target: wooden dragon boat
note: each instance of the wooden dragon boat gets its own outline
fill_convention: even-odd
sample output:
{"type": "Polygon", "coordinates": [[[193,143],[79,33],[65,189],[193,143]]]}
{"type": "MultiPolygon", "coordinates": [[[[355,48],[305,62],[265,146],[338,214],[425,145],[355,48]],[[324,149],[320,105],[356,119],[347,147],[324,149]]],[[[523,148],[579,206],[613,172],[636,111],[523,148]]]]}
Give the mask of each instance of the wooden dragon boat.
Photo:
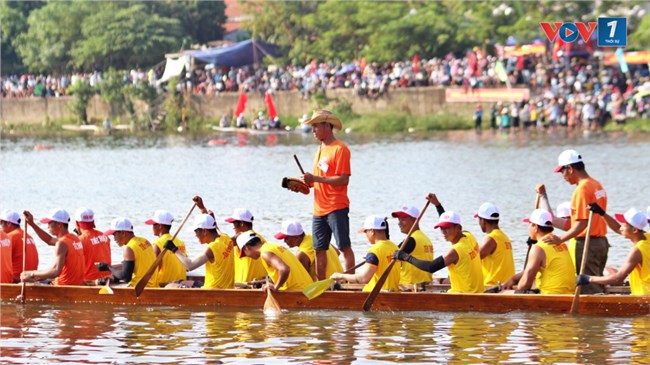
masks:
{"type": "MultiPolygon", "coordinates": [[[[146,305],[193,306],[258,309],[263,307],[267,294],[258,289],[229,289],[225,290],[146,288],[140,297],[136,297],[134,288],[112,287],[113,294],[99,294],[100,286],[57,286],[28,284],[26,288],[27,305],[31,302],[58,303],[101,303],[123,305],[146,305]]],[[[413,292],[385,293],[381,292],[378,296],[372,309],[378,311],[432,311],[455,312],[485,312],[502,313],[518,311],[569,313],[574,295],[496,294],[458,294],[427,292],[413,292]]],[[[340,291],[327,291],[313,300],[309,300],[299,291],[278,292],[274,296],[283,310],[361,310],[368,293],[356,291],[344,290],[340,291]]],[[[607,295],[581,295],[579,303],[578,313],[587,315],[626,316],[650,315],[650,296],[607,295]]],[[[21,291],[21,284],[0,284],[0,298],[4,303],[14,301],[21,291]]]]}

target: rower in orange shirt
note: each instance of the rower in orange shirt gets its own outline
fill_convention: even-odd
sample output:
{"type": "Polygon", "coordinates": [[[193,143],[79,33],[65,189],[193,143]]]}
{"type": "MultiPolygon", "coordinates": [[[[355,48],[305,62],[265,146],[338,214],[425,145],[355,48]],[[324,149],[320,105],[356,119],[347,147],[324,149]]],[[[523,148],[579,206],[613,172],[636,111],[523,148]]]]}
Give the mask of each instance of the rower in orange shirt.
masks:
{"type": "Polygon", "coordinates": [[[4,231],[0,230],[0,283],[13,283],[13,276],[12,257],[11,253],[12,249],[11,241],[4,231]]]}
{"type": "Polygon", "coordinates": [[[56,209],[49,213],[45,218],[41,219],[40,223],[47,223],[48,229],[53,236],[47,233],[34,222],[32,214],[28,211],[24,212],[25,217],[27,224],[31,226],[41,240],[55,247],[55,259],[52,267],[44,270],[25,270],[21,275],[21,280],[27,282],[32,282],[53,279],[52,285],[84,285],[83,278],[85,270],[85,263],[83,249],[83,245],[77,236],[68,231],[68,226],[70,219],[69,213],[62,209],[56,209]]]}
{"type": "MultiPolygon", "coordinates": [[[[11,241],[11,260],[13,263],[13,272],[14,282],[20,281],[20,275],[23,270],[23,239],[24,233],[20,226],[21,220],[18,213],[10,210],[6,210],[0,213],[0,226],[11,241]]],[[[27,239],[25,270],[35,270],[38,268],[39,258],[37,249],[33,239],[28,233],[27,239]]]]}
{"type": "Polygon", "coordinates": [[[111,275],[107,272],[100,272],[95,265],[96,262],[105,262],[111,265],[111,260],[110,239],[101,231],[95,229],[94,218],[94,212],[88,208],[79,208],[75,213],[75,222],[79,237],[83,245],[85,261],[85,266],[84,281],[94,284],[97,279],[100,279],[111,275]]]}

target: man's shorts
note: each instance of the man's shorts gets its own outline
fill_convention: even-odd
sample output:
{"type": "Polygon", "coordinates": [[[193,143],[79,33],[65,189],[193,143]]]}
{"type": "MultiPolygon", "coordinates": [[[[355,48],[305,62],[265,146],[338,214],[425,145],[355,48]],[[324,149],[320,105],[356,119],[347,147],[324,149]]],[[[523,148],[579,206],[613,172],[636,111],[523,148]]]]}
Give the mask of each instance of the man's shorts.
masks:
{"type": "Polygon", "coordinates": [[[351,247],[351,244],[349,232],[349,208],[339,209],[324,216],[313,216],[312,228],[313,242],[313,248],[316,250],[328,250],[331,239],[333,234],[339,250],[343,250],[351,247]]]}

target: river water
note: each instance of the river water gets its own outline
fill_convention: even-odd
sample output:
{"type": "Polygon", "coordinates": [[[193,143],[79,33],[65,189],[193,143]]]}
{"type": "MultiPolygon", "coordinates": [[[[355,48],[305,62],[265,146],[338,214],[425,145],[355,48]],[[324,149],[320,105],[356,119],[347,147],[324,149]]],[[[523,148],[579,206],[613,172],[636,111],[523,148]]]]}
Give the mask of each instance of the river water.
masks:
{"type": "MultiPolygon", "coordinates": [[[[262,312],[196,308],[98,306],[1,303],[1,363],[283,363],[383,363],[403,362],[426,363],[648,363],[650,318],[599,318],[522,313],[499,314],[447,313],[377,313],[314,311],[293,311],[270,317],[262,312]]],[[[153,239],[151,228],[143,223],[157,208],[171,211],[179,223],[192,205],[193,195],[201,195],[207,207],[215,211],[222,231],[233,233],[229,224],[222,222],[235,208],[246,207],[255,214],[255,229],[270,240],[284,219],[300,219],[310,232],[311,197],[290,192],[279,187],[282,176],[299,176],[293,153],[309,171],[317,146],[311,135],[238,135],[216,134],[208,136],[183,136],[136,138],[125,136],[98,137],[4,138],[0,146],[0,209],[29,210],[39,219],[53,208],[62,207],[72,212],[82,205],[93,208],[99,229],[107,229],[110,220],[120,215],[132,219],[137,234],[153,239]],[[34,145],[50,145],[51,150],[35,150],[34,145]],[[219,139],[226,144],[210,145],[209,139],[219,139]]],[[[481,133],[467,132],[393,135],[341,135],[352,151],[352,176],[349,189],[351,231],[356,232],[368,214],[389,214],[405,203],[423,207],[425,194],[435,191],[446,209],[460,212],[464,228],[482,237],[473,215],[483,201],[493,201],[501,210],[500,225],[514,243],[516,268],[523,264],[527,226],[520,221],[534,209],[536,183],[545,183],[552,206],[571,198],[573,188],[552,172],[561,151],[573,147],[582,153],[589,173],[603,184],[609,195],[609,212],[623,212],[633,206],[644,210],[650,203],[647,167],[650,163],[649,135],[558,132],[481,133]]],[[[450,247],[433,228],[438,216],[432,208],[422,219],[421,227],[433,240],[436,257],[450,247]]],[[[609,265],[617,267],[624,261],[631,244],[610,231],[609,265]]],[[[187,227],[178,236],[186,242],[191,258],[203,250],[187,227]]],[[[362,234],[351,233],[356,259],[361,260],[369,246],[362,234]]],[[[51,265],[53,256],[51,248],[39,242],[40,269],[51,265]]],[[[392,240],[402,239],[395,220],[390,220],[392,240]]],[[[121,250],[113,243],[113,262],[121,262],[121,250]]],[[[434,276],[446,276],[444,270],[434,276]]]]}

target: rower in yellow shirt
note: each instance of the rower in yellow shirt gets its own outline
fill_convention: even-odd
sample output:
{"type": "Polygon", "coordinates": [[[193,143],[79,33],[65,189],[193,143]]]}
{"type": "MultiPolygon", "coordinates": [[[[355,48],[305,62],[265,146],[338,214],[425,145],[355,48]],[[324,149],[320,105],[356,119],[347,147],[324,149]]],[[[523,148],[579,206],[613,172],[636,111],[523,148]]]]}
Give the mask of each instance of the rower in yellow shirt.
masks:
{"type": "MultiPolygon", "coordinates": [[[[104,233],[107,235],[113,235],[113,239],[120,247],[124,247],[123,258],[121,267],[116,268],[103,262],[97,263],[96,266],[99,271],[111,271],[113,278],[119,280],[127,282],[129,286],[135,287],[140,281],[151,267],[156,259],[152,246],[145,238],[135,236],[133,230],[133,226],[130,220],[120,217],[112,221],[109,230],[104,233]]],[[[145,287],[159,287],[157,275],[155,271],[145,287]]]]}
{"type": "Polygon", "coordinates": [[[566,243],[555,244],[545,242],[541,239],[553,233],[553,217],[550,212],[543,209],[535,209],[529,218],[522,220],[529,224],[529,232],[530,238],[537,241],[531,248],[525,270],[513,276],[505,285],[506,290],[516,285],[516,291],[526,291],[531,289],[534,283],[541,294],[573,294],[575,290],[575,272],[566,243]]]}
{"type": "Polygon", "coordinates": [[[615,214],[615,217],[610,217],[597,203],[592,203],[589,208],[596,214],[602,215],[610,228],[632,242],[633,246],[630,250],[626,259],[619,270],[605,276],[599,276],[579,275],[576,285],[584,285],[589,283],[617,285],[623,282],[629,274],[630,290],[632,295],[650,295],[650,233],[646,233],[645,230],[648,225],[648,219],[644,213],[634,208],[630,208],[625,214],[615,214]]]}
{"type": "Polygon", "coordinates": [[[508,281],[515,273],[512,246],[509,237],[500,229],[499,224],[500,213],[497,207],[490,202],[486,202],[479,207],[478,213],[473,216],[479,220],[479,225],[481,229],[486,235],[479,247],[484,282],[484,286],[494,286],[508,281]]]}
{"type": "MultiPolygon", "coordinates": [[[[399,227],[402,233],[407,234],[413,227],[413,231],[408,241],[401,243],[403,251],[418,259],[428,261],[432,261],[434,256],[434,248],[431,241],[420,229],[419,224],[416,223],[417,218],[420,214],[419,208],[411,205],[404,205],[398,210],[391,213],[392,217],[397,218],[399,227]]],[[[432,280],[432,273],[420,269],[413,265],[401,265],[400,276],[400,284],[406,286],[415,284],[430,283],[432,280]]]]}
{"type": "MultiPolygon", "coordinates": [[[[298,248],[295,254],[298,259],[308,272],[313,280],[317,280],[315,264],[315,251],[313,247],[312,235],[305,233],[300,221],[284,221],[280,231],[273,236],[279,240],[283,240],[286,245],[291,248],[296,247],[298,248]]],[[[330,277],[334,272],[344,272],[339,258],[339,254],[333,245],[330,245],[327,251],[326,277],[330,277]]]]}
{"type": "MultiPolygon", "coordinates": [[[[357,232],[365,233],[368,240],[372,245],[365,258],[365,265],[358,272],[353,274],[335,273],[330,276],[331,279],[338,280],[345,280],[352,283],[358,283],[367,284],[361,289],[365,292],[371,292],[392,261],[391,254],[398,249],[397,245],[389,240],[389,226],[386,218],[376,215],[371,215],[366,218],[362,228],[357,232]]],[[[385,282],[381,288],[385,291],[399,291],[400,263],[397,263],[396,267],[391,270],[385,282]]]]}
{"type": "MultiPolygon", "coordinates": [[[[240,253],[240,248],[235,244],[235,283],[249,283],[253,281],[263,279],[267,274],[260,260],[254,260],[247,256],[242,256],[240,253]]],[[[236,242],[239,234],[249,231],[253,231],[253,224],[254,216],[248,209],[236,208],[230,217],[224,221],[228,223],[232,223],[235,234],[232,238],[233,242],[236,242]]],[[[258,234],[258,236],[263,242],[267,242],[262,236],[258,234]]]]}
{"type": "Polygon", "coordinates": [[[291,251],[277,244],[263,242],[259,236],[251,230],[251,231],[242,232],[237,238],[237,243],[240,248],[240,258],[246,257],[252,260],[261,262],[265,270],[272,282],[265,285],[265,289],[273,291],[284,290],[302,290],[306,286],[313,282],[309,274],[291,251]]]}
{"type": "MultiPolygon", "coordinates": [[[[152,226],[153,234],[159,238],[153,242],[154,253],[157,256],[163,251],[165,243],[172,238],[170,232],[173,220],[173,216],[170,212],[163,210],[156,210],[151,218],[143,223],[152,226]]],[[[158,270],[158,281],[161,286],[174,282],[178,282],[186,280],[186,269],[175,255],[165,255],[158,270]]],[[[186,246],[179,238],[175,238],[173,242],[181,254],[186,255],[186,246]]]]}
{"type": "MultiPolygon", "coordinates": [[[[440,228],[444,238],[452,245],[446,253],[431,261],[420,260],[415,258],[403,251],[397,251],[393,254],[393,258],[405,261],[423,270],[433,273],[447,267],[451,284],[450,293],[480,293],[484,291],[483,275],[478,244],[475,237],[470,233],[462,230],[461,217],[457,212],[448,211],[441,214],[438,223],[433,228],[440,228]]],[[[439,205],[435,194],[431,193],[425,198],[435,205],[439,205]]]]}

